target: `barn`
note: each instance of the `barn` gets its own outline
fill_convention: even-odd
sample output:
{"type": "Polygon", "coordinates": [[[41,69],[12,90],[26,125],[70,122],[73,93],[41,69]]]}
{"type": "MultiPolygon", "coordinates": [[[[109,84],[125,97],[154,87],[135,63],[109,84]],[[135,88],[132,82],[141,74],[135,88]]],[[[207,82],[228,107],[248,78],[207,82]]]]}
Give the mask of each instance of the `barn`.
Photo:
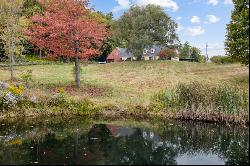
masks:
{"type": "Polygon", "coordinates": [[[115,49],[111,52],[112,53],[108,55],[110,56],[107,57],[107,62],[117,62],[121,61],[121,57],[120,52],[117,48],[115,49]]]}

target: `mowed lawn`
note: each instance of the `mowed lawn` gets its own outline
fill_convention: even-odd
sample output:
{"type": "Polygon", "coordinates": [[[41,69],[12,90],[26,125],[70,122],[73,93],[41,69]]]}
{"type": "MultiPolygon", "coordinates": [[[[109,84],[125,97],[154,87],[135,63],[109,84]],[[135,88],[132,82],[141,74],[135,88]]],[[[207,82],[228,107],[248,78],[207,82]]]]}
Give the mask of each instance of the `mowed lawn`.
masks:
{"type": "MultiPolygon", "coordinates": [[[[15,76],[19,82],[21,81],[20,76],[29,69],[33,71],[32,77],[34,81],[32,88],[28,90],[28,93],[41,95],[46,94],[53,94],[58,87],[64,87],[67,93],[71,96],[77,99],[87,98],[99,105],[103,106],[113,105],[118,107],[137,106],[135,105],[148,106],[153,95],[161,90],[174,87],[181,82],[187,82],[199,81],[214,84],[225,82],[238,86],[247,91],[249,84],[249,72],[248,68],[239,64],[222,65],[210,64],[204,64],[184,62],[164,61],[142,61],[138,62],[128,62],[104,64],[94,64],[82,65],[81,82],[82,80],[82,88],[79,90],[74,87],[73,64],[55,65],[43,65],[19,67],[15,67],[15,76]]],[[[0,68],[0,80],[7,81],[9,80],[9,73],[8,68],[0,68]]]]}

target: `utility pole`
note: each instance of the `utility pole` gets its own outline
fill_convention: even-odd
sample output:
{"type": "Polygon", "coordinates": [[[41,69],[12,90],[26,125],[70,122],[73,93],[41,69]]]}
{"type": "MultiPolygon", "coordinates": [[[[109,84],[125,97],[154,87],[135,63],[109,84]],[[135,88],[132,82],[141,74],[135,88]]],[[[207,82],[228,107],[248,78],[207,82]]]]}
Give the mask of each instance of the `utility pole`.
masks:
{"type": "Polygon", "coordinates": [[[206,42],[206,55],[207,63],[209,59],[208,54],[208,42],[206,42]]]}

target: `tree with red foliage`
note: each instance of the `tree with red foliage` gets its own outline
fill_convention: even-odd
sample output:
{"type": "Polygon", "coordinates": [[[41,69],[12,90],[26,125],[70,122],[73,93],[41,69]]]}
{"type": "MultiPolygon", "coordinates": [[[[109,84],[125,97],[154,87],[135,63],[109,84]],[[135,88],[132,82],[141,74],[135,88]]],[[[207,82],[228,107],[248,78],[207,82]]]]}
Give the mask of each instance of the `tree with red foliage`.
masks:
{"type": "Polygon", "coordinates": [[[87,8],[88,0],[40,0],[39,2],[43,5],[44,13],[36,15],[31,18],[33,25],[30,29],[24,31],[26,35],[30,36],[30,42],[40,48],[48,51],[51,58],[56,58],[62,56],[70,57],[75,59],[75,78],[76,84],[79,89],[80,85],[80,60],[85,60],[91,57],[99,54],[99,49],[100,49],[107,34],[105,26],[94,19],[90,16],[91,10],[87,8]]]}
{"type": "Polygon", "coordinates": [[[171,58],[174,58],[178,56],[178,55],[175,49],[167,48],[168,49],[161,50],[158,55],[161,60],[171,60],[171,58]]]}

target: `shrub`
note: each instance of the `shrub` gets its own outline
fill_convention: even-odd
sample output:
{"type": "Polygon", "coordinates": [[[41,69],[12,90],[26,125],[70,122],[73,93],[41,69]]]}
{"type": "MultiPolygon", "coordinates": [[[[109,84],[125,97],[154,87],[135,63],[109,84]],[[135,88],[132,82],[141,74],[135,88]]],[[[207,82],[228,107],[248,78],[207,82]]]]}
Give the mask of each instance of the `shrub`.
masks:
{"type": "Polygon", "coordinates": [[[63,88],[59,88],[58,90],[57,88],[57,93],[56,93],[52,96],[50,102],[49,100],[50,105],[56,106],[60,106],[64,105],[67,101],[66,101],[67,99],[65,91],[63,88]]]}
{"type": "Polygon", "coordinates": [[[173,58],[178,56],[178,55],[175,49],[173,49],[167,48],[169,49],[165,49],[159,52],[158,55],[160,59],[164,60],[173,58]]]}
{"type": "Polygon", "coordinates": [[[212,62],[218,64],[227,64],[236,63],[236,61],[229,56],[213,56],[211,59],[212,62]]]}
{"type": "MultiPolygon", "coordinates": [[[[60,111],[63,113],[84,114],[88,114],[95,110],[93,103],[87,100],[76,101],[75,99],[71,99],[66,93],[64,89],[65,88],[58,88],[55,94],[51,95],[46,95],[45,98],[38,98],[35,96],[30,96],[24,95],[24,87],[20,85],[9,85],[2,82],[0,82],[0,112],[3,111],[15,111],[24,115],[25,115],[25,110],[30,109],[35,109],[41,110],[45,109],[54,110],[60,111]]],[[[46,110],[45,113],[47,113],[46,110]]]]}
{"type": "Polygon", "coordinates": [[[161,91],[152,98],[157,101],[153,103],[154,106],[153,107],[157,109],[155,110],[164,109],[168,109],[168,111],[175,111],[175,110],[178,106],[180,104],[179,101],[178,96],[176,92],[176,89],[172,89],[165,91],[161,91]]]}
{"type": "Polygon", "coordinates": [[[24,87],[20,85],[10,85],[2,83],[0,83],[0,106],[1,110],[8,109],[8,108],[16,106],[23,98],[23,95],[24,87]]]}

